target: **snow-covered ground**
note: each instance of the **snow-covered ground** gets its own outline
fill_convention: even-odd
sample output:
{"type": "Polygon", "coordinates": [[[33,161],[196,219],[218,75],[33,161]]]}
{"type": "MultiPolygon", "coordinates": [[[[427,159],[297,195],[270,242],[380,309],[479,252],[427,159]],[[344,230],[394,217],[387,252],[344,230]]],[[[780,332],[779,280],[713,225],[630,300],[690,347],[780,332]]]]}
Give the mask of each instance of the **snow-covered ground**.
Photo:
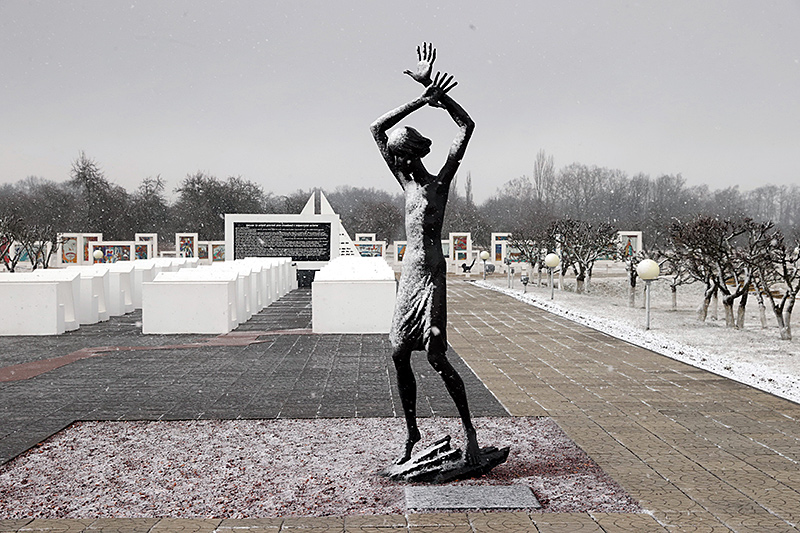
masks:
{"type": "MultiPolygon", "coordinates": [[[[0,519],[39,518],[64,518],[83,519],[109,517],[243,518],[405,513],[406,508],[403,490],[407,483],[390,481],[376,473],[399,456],[405,433],[402,418],[362,419],[259,420],[211,420],[156,422],[78,422],[0,468],[0,519]]],[[[508,461],[480,478],[454,482],[453,485],[500,485],[519,484],[530,487],[542,504],[541,512],[639,512],[638,504],[548,418],[500,417],[474,419],[483,442],[512,447],[508,461]]],[[[458,418],[422,418],[419,424],[428,445],[445,434],[454,435],[454,446],[464,446],[458,418]]]]}
{"type": "Polygon", "coordinates": [[[767,309],[768,328],[762,330],[756,298],[749,300],[744,330],[726,328],[722,303],[718,304],[719,319],[713,319],[711,310],[705,323],[698,321],[696,311],[702,299],[702,287],[696,284],[678,288],[678,308],[673,312],[670,289],[666,280],[654,281],[651,299],[651,329],[645,331],[644,282],[637,283],[636,307],[629,307],[626,274],[620,265],[610,264],[596,267],[589,294],[574,294],[575,278],[565,277],[566,290],[559,290],[557,283],[553,301],[550,297],[550,287],[538,286],[538,275],[532,275],[525,294],[517,273],[510,290],[505,274],[497,274],[477,283],[508,294],[522,301],[672,358],[755,387],[793,401],[800,404],[800,338],[790,341],[780,340],[776,322],[771,310],[767,309]]]}

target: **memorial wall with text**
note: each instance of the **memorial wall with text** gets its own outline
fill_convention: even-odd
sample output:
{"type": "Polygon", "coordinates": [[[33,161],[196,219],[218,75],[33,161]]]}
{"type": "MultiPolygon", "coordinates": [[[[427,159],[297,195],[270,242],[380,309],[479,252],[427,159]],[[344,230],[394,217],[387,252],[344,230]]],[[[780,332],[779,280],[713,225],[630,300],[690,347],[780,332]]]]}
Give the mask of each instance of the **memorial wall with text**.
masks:
{"type": "Polygon", "coordinates": [[[225,251],[227,260],[240,259],[248,257],[290,257],[296,262],[299,270],[317,270],[339,255],[339,228],[340,224],[338,215],[303,214],[295,215],[279,214],[273,215],[231,214],[225,216],[225,251]]]}

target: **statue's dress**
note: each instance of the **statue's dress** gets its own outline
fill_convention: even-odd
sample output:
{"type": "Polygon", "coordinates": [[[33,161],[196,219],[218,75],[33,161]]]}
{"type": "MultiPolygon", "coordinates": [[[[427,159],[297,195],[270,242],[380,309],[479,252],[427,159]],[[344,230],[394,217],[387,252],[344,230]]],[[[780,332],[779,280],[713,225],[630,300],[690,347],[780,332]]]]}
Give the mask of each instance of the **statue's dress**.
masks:
{"type": "Polygon", "coordinates": [[[441,247],[441,231],[449,188],[440,182],[436,176],[430,176],[424,184],[410,179],[403,182],[405,195],[406,250],[402,262],[402,269],[390,338],[393,348],[403,347],[413,350],[429,350],[432,343],[442,350],[446,350],[446,325],[447,321],[446,300],[446,264],[441,247]]]}

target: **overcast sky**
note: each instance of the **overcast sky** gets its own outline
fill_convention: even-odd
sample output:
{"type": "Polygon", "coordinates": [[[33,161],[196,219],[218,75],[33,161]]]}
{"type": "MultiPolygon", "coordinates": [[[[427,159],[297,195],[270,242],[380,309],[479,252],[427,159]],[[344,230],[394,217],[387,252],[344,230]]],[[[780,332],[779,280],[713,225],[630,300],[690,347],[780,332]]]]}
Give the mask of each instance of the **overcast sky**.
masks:
{"type": "MultiPolygon", "coordinates": [[[[186,174],[202,170],[221,178],[238,174],[278,194],[319,186],[396,187],[367,129],[375,117],[417,96],[422,88],[401,72],[416,65],[416,45],[427,39],[438,48],[437,68],[455,75],[460,84],[449,94],[469,112],[477,125],[459,175],[471,174],[476,200],[486,199],[504,182],[531,172],[536,151],[544,148],[559,168],[573,162],[657,175],[681,173],[690,185],[707,184],[713,188],[738,185],[745,191],[764,183],[800,184],[800,1],[791,0],[625,2],[621,1],[303,1],[54,1],[0,0],[0,183],[14,182],[31,175],[58,181],[68,180],[71,163],[82,150],[100,163],[108,178],[132,191],[147,176],[162,175],[171,191],[186,174]]],[[[406,121],[434,139],[434,152],[425,160],[429,170],[438,170],[456,129],[445,111],[428,107],[406,121]]]]}

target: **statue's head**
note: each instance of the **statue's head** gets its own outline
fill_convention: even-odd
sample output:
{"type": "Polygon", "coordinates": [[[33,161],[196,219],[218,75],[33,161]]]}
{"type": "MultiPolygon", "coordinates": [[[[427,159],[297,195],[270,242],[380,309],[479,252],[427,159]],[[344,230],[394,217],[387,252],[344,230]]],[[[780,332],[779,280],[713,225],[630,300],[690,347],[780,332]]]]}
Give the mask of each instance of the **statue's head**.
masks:
{"type": "Polygon", "coordinates": [[[387,145],[390,152],[397,157],[408,159],[420,159],[426,156],[430,152],[431,140],[425,137],[412,127],[404,126],[389,132],[387,145]]]}

